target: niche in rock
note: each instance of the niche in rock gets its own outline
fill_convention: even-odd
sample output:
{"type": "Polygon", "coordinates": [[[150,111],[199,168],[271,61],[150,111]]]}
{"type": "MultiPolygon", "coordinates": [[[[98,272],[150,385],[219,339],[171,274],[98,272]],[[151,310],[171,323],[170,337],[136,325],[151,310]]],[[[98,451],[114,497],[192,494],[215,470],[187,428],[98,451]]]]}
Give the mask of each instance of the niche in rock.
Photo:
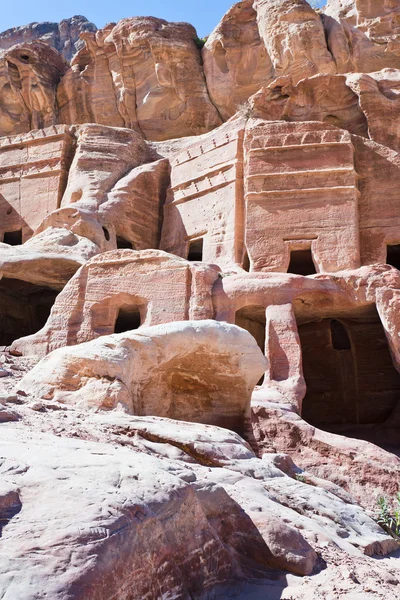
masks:
{"type": "Polygon", "coordinates": [[[142,323],[142,317],[140,308],[138,306],[134,306],[124,305],[119,310],[116,320],[114,330],[115,333],[122,333],[124,332],[138,329],[142,323]]]}
{"type": "Polygon", "coordinates": [[[396,245],[388,245],[387,248],[387,257],[386,262],[397,269],[400,270],[400,244],[396,245]]]}
{"type": "Polygon", "coordinates": [[[8,244],[14,246],[21,245],[22,243],[22,229],[14,231],[6,232],[5,231],[3,239],[3,243],[8,244]]]}
{"type": "Polygon", "coordinates": [[[45,325],[50,313],[52,307],[59,292],[50,288],[37,285],[16,279],[4,278],[0,280],[0,346],[7,346],[17,339],[37,332],[45,325]]]}
{"type": "Polygon", "coordinates": [[[201,262],[203,259],[203,238],[201,238],[196,240],[192,240],[189,244],[188,260],[190,261],[201,262]]]}
{"type": "Polygon", "coordinates": [[[122,237],[118,236],[116,238],[117,249],[135,249],[133,244],[128,240],[122,237]]]}
{"type": "Polygon", "coordinates": [[[298,328],[301,343],[304,375],[307,388],[302,410],[302,417],[311,424],[321,429],[331,432],[368,440],[380,445],[399,445],[399,431],[394,432],[391,423],[391,416],[397,405],[400,398],[400,375],[394,366],[385,333],[378,314],[375,307],[366,313],[361,310],[359,315],[355,314],[333,318],[324,318],[310,322],[300,324],[298,328]]]}
{"type": "Polygon", "coordinates": [[[288,269],[288,273],[306,276],[315,274],[316,270],[313,259],[312,254],[311,247],[310,249],[300,250],[295,250],[291,251],[290,256],[290,261],[288,269]]]}

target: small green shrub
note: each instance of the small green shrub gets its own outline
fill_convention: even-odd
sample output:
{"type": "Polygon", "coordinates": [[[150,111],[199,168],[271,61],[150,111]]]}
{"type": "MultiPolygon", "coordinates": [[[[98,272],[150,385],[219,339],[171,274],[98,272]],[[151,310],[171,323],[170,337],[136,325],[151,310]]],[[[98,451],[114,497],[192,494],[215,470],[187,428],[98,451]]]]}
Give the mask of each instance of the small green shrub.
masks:
{"type": "Polygon", "coordinates": [[[194,41],[197,47],[201,50],[204,46],[208,38],[208,36],[207,36],[203,38],[196,37],[195,36],[194,41]]]}
{"type": "Polygon", "coordinates": [[[377,498],[378,512],[377,522],[381,525],[381,527],[387,531],[391,536],[400,541],[400,493],[397,493],[396,500],[390,503],[387,498],[381,496],[377,498]]]}

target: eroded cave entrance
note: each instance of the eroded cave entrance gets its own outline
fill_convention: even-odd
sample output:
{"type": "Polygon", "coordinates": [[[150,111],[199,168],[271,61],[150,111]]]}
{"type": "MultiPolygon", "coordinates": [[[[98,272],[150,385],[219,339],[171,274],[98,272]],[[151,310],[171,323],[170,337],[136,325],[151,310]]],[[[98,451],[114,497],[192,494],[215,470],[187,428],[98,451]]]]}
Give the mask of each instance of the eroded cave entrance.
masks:
{"type": "MultiPolygon", "coordinates": [[[[262,306],[251,305],[242,308],[235,313],[235,324],[249,332],[255,339],[263,354],[265,353],[266,327],[266,309],[262,306]]],[[[258,381],[258,386],[262,384],[264,380],[264,376],[258,381]]]]}
{"type": "Polygon", "coordinates": [[[133,244],[128,240],[120,236],[118,236],[117,235],[116,240],[117,249],[135,249],[133,244]]]}
{"type": "Polygon", "coordinates": [[[288,273],[306,276],[316,274],[316,270],[315,265],[313,260],[312,251],[310,247],[309,249],[297,250],[292,250],[290,254],[290,261],[288,269],[288,273]]]}
{"type": "Polygon", "coordinates": [[[327,431],[371,441],[384,447],[400,446],[400,432],[393,427],[393,415],[400,398],[400,375],[394,366],[383,327],[375,307],[350,314],[299,323],[298,328],[301,343],[303,362],[303,369],[307,390],[303,401],[302,416],[310,424],[327,431]]]}
{"type": "Polygon", "coordinates": [[[138,329],[141,325],[144,320],[143,308],[138,306],[124,305],[119,309],[115,323],[114,329],[114,333],[121,333],[138,329]]]}
{"type": "Polygon", "coordinates": [[[50,288],[37,285],[16,279],[4,278],[0,280],[0,346],[7,346],[17,339],[35,333],[41,329],[46,323],[53,305],[59,292],[50,288]]]}
{"type": "Polygon", "coordinates": [[[3,243],[14,246],[21,245],[22,245],[23,242],[22,229],[21,229],[13,231],[5,232],[4,231],[3,242],[3,243]]]}

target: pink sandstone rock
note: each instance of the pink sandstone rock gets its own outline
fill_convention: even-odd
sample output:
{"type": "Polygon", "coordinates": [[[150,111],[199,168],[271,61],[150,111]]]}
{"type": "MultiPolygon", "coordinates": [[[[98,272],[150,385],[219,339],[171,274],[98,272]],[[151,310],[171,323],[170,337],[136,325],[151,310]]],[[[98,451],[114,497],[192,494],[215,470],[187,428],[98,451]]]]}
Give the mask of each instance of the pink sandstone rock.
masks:
{"type": "Polygon", "coordinates": [[[367,119],[360,106],[358,97],[348,84],[345,75],[336,75],[319,74],[302,80],[294,86],[290,77],[286,76],[275,79],[269,86],[262,88],[249,100],[250,108],[253,116],[269,120],[281,120],[293,122],[306,121],[318,121],[330,124],[358,135],[368,137],[368,128],[367,119]]]}
{"type": "Polygon", "coordinates": [[[64,19],[58,23],[43,22],[39,23],[35,22],[30,24],[12,28],[0,33],[0,49],[5,50],[10,48],[18,44],[39,40],[49,45],[57,50],[68,60],[82,47],[82,42],[79,38],[82,31],[96,31],[97,27],[83,16],[77,15],[68,19],[64,19]]]}
{"type": "Polygon", "coordinates": [[[107,409],[122,408],[130,414],[159,416],[223,426],[243,433],[245,419],[249,417],[250,394],[266,367],[266,362],[253,337],[245,331],[233,325],[219,324],[213,321],[192,321],[144,328],[137,332],[130,331],[111,336],[104,336],[96,340],[69,348],[59,348],[42,360],[20,383],[20,389],[37,398],[44,398],[68,404],[107,409]]]}
{"type": "Polygon", "coordinates": [[[245,170],[246,236],[245,241],[250,260],[251,269],[257,271],[287,271],[291,252],[311,250],[316,271],[338,271],[345,268],[354,268],[360,265],[358,234],[357,178],[354,166],[354,151],[349,133],[327,124],[271,122],[255,120],[247,124],[245,140],[245,170]]]}
{"type": "Polygon", "coordinates": [[[242,103],[273,79],[274,71],[271,61],[260,36],[257,24],[257,14],[254,8],[252,0],[246,0],[233,5],[224,16],[216,28],[208,38],[202,52],[204,71],[211,100],[218,110],[223,119],[227,119],[236,113],[242,103]]]}
{"type": "Polygon", "coordinates": [[[87,45],[73,58],[72,65],[59,86],[58,95],[61,122],[70,123],[96,122],[105,125],[128,127],[142,132],[148,139],[159,140],[203,133],[219,125],[221,121],[216,109],[209,100],[199,52],[195,44],[196,32],[192,26],[182,23],[171,23],[150,17],[138,18],[121,20],[116,26],[110,25],[94,34],[88,33],[82,34],[87,45]]]}
{"type": "Polygon", "coordinates": [[[62,76],[67,70],[67,63],[57,51],[40,41],[35,41],[15,46],[6,51],[0,52],[0,135],[12,135],[57,124],[58,110],[56,99],[56,88],[62,76]]]}
{"type": "Polygon", "coordinates": [[[302,79],[319,73],[334,74],[336,70],[336,66],[326,44],[323,26],[320,17],[305,0],[255,0],[254,4],[261,37],[274,66],[276,78],[282,75],[289,75],[295,84],[302,79]]]}
{"type": "Polygon", "coordinates": [[[325,15],[323,20],[327,35],[328,46],[338,67],[338,72],[374,72],[386,67],[391,68],[400,68],[399,46],[400,40],[399,15],[400,9],[396,0],[329,0],[324,10],[325,15]]]}
{"type": "Polygon", "coordinates": [[[164,208],[164,220],[160,247],[164,250],[185,258],[192,256],[194,260],[202,260],[229,269],[241,264],[243,260],[244,207],[243,202],[243,149],[244,121],[239,119],[224,125],[216,131],[202,137],[171,158],[171,185],[164,208]]]}
{"type": "Polygon", "coordinates": [[[100,336],[147,326],[177,321],[209,319],[213,317],[212,288],[219,274],[219,270],[212,266],[191,263],[160,251],[152,250],[138,252],[131,250],[118,250],[95,257],[83,265],[62,291],[46,326],[34,336],[16,341],[13,345],[13,351],[43,356],[53,349],[88,341],[100,336]]]}
{"type": "Polygon", "coordinates": [[[167,22],[151,17],[130,18],[85,35],[69,70],[61,55],[41,42],[24,43],[0,53],[0,323],[0,597],[9,600],[39,597],[132,600],[163,598],[258,597],[383,600],[394,597],[398,556],[378,561],[368,555],[389,553],[399,545],[370,518],[377,519],[377,496],[384,495],[392,508],[399,489],[400,365],[400,229],[398,205],[399,169],[399,8],[397,0],[330,0],[324,10],[313,10],[305,0],[245,0],[231,7],[200,52],[196,31],[188,24],[167,22]]]}
{"type": "Polygon", "coordinates": [[[281,406],[262,400],[260,393],[252,402],[252,417],[254,440],[259,455],[269,457],[270,452],[281,452],[289,454],[304,471],[301,476],[307,483],[311,473],[323,479],[326,478],[351,494],[353,498],[365,508],[374,511],[376,507],[376,501],[379,496],[394,497],[399,491],[398,483],[400,470],[400,460],[397,456],[363,440],[332,434],[312,426],[297,415],[281,406]]]}
{"type": "Polygon", "coordinates": [[[0,209],[2,216],[0,227],[1,241],[19,244],[25,242],[48,214],[59,207],[64,192],[70,164],[74,140],[71,128],[64,126],[57,126],[16,136],[0,138],[0,209]]]}

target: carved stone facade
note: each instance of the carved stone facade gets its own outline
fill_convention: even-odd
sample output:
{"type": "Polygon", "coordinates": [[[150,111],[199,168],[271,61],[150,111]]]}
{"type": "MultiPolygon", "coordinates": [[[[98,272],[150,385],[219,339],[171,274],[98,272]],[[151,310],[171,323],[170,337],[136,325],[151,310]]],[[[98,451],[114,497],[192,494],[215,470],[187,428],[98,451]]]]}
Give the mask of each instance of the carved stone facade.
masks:
{"type": "MultiPolygon", "coordinates": [[[[395,498],[400,492],[400,57],[399,0],[329,0],[324,10],[314,10],[306,0],[243,0],[230,9],[207,41],[199,40],[193,26],[150,17],[134,17],[84,32],[70,64],[43,41],[27,41],[0,52],[0,598],[33,600],[39,597],[84,600],[232,597],[337,598],[394,598],[399,558],[378,561],[370,556],[398,551],[398,534],[387,520],[385,531],[373,518],[377,496],[395,498]]],[[[86,20],[77,17],[64,54],[76,43],[75,32],[86,20]]],[[[28,38],[36,27],[26,27],[28,38]]]]}
{"type": "Polygon", "coordinates": [[[58,126],[45,130],[39,130],[17,136],[0,139],[0,211],[1,215],[0,232],[0,241],[14,245],[27,241],[46,216],[59,207],[66,186],[73,150],[73,139],[68,126],[58,126]]]}

